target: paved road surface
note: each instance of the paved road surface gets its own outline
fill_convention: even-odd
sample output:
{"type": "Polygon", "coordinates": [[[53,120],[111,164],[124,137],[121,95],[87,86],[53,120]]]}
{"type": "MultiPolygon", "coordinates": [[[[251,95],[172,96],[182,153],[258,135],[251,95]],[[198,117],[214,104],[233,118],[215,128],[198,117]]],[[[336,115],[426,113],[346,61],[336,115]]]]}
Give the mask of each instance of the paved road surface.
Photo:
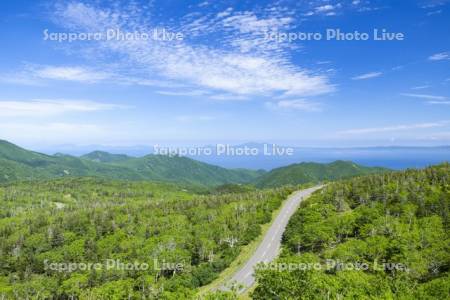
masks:
{"type": "Polygon", "coordinates": [[[230,282],[236,282],[244,286],[239,292],[243,292],[254,284],[255,280],[253,274],[255,266],[261,262],[271,262],[278,255],[280,248],[282,235],[290,218],[295,212],[301,201],[311,195],[315,191],[321,188],[323,186],[317,186],[315,187],[295,192],[285,202],[279,214],[267,232],[266,235],[254,254],[247,262],[242,269],[235,273],[230,282]]]}

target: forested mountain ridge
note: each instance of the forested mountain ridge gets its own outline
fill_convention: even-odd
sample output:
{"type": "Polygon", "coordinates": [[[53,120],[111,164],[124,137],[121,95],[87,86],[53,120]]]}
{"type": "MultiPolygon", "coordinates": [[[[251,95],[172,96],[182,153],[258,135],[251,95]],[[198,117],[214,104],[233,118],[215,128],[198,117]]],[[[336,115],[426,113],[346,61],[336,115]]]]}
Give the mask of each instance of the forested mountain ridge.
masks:
{"type": "Polygon", "coordinates": [[[261,267],[257,272],[258,285],[253,294],[253,299],[323,299],[327,297],[331,299],[447,299],[450,292],[450,238],[449,234],[450,180],[450,165],[446,163],[441,165],[427,168],[423,170],[412,170],[372,175],[331,183],[304,202],[290,221],[283,238],[283,250],[275,265],[293,266],[290,270],[271,269],[261,267]]]}
{"type": "Polygon", "coordinates": [[[131,159],[133,158],[129,156],[124,154],[114,154],[103,151],[94,151],[87,154],[81,156],[80,158],[97,162],[110,163],[115,163],[131,159]]]}
{"type": "Polygon", "coordinates": [[[305,162],[274,169],[267,173],[256,179],[255,184],[259,187],[272,187],[291,184],[292,185],[302,184],[310,182],[316,182],[341,179],[356,176],[385,172],[389,171],[390,169],[374,167],[367,167],[356,164],[350,161],[336,161],[331,163],[325,164],[310,162],[305,162]]]}
{"type": "Polygon", "coordinates": [[[208,187],[218,186],[226,184],[253,184],[260,188],[268,188],[286,185],[295,185],[326,180],[334,180],[354,176],[387,171],[387,169],[360,166],[352,162],[338,161],[329,164],[311,163],[301,163],[275,169],[269,172],[261,170],[235,169],[227,169],[181,156],[149,155],[141,157],[132,157],[121,154],[113,154],[101,151],[95,151],[79,157],[61,154],[47,155],[27,150],[6,141],[0,141],[0,183],[24,180],[47,179],[65,177],[94,177],[137,181],[146,180],[178,183],[208,187]]]}
{"type": "Polygon", "coordinates": [[[0,141],[0,182],[10,182],[20,180],[47,179],[63,177],[84,177],[88,176],[111,179],[164,181],[210,187],[231,183],[249,183],[261,175],[260,171],[240,169],[227,169],[204,163],[184,157],[173,156],[151,155],[140,158],[135,158],[124,155],[111,154],[104,152],[94,152],[80,158],[67,155],[47,155],[27,150],[5,141],[0,141]]]}

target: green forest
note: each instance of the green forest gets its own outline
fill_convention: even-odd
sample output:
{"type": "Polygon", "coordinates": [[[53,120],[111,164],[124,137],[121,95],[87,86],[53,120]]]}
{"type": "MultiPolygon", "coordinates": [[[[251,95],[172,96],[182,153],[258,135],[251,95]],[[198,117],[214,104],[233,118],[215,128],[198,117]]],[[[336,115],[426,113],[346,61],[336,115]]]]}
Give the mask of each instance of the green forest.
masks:
{"type": "Polygon", "coordinates": [[[89,178],[69,179],[47,181],[21,182],[0,187],[0,199],[2,203],[0,211],[0,295],[6,295],[7,299],[193,299],[196,288],[212,281],[237,255],[241,246],[248,243],[260,234],[260,225],[270,221],[271,214],[293,190],[289,188],[252,191],[236,194],[198,194],[171,184],[115,181],[89,178]],[[101,262],[104,266],[91,267],[84,271],[82,266],[74,265],[70,268],[63,264],[80,262],[85,264],[101,262]],[[120,263],[139,263],[139,270],[120,267],[120,263]],[[106,266],[106,259],[115,260],[115,265],[106,266]]]}
{"type": "Polygon", "coordinates": [[[323,188],[304,201],[290,220],[283,236],[281,253],[275,261],[256,267],[256,286],[247,293],[253,299],[444,299],[450,294],[450,241],[449,237],[450,167],[448,163],[419,170],[414,169],[396,172],[387,169],[364,167],[351,162],[339,161],[327,164],[309,163],[296,164],[270,171],[230,170],[180,157],[147,156],[140,158],[96,152],[79,158],[61,155],[48,156],[3,143],[0,147],[0,158],[9,164],[0,164],[0,174],[5,180],[0,186],[0,299],[207,299],[247,299],[237,294],[238,286],[227,292],[213,290],[199,295],[200,288],[211,283],[236,261],[244,248],[262,236],[264,226],[271,223],[274,214],[294,191],[320,183],[325,183],[323,188]],[[208,175],[218,170],[217,177],[208,175]]]}
{"type": "Polygon", "coordinates": [[[257,286],[252,295],[253,299],[448,299],[450,292],[450,244],[449,229],[450,183],[450,164],[445,164],[424,169],[373,175],[331,183],[304,202],[290,221],[283,237],[283,247],[281,255],[273,264],[260,265],[257,269],[257,286]]]}

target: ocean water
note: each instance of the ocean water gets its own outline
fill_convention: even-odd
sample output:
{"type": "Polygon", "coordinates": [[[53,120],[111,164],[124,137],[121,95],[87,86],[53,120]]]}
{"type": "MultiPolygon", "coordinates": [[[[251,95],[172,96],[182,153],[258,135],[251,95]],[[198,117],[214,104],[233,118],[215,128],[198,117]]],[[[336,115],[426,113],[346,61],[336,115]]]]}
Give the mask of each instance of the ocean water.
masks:
{"type": "Polygon", "coordinates": [[[262,169],[270,170],[271,169],[295,163],[306,162],[311,162],[328,163],[337,160],[345,160],[368,166],[377,166],[395,169],[420,168],[441,163],[446,161],[450,161],[450,147],[376,147],[372,148],[294,148],[294,154],[291,156],[267,156],[263,155],[251,156],[192,156],[191,158],[228,168],[239,168],[262,169]]]}

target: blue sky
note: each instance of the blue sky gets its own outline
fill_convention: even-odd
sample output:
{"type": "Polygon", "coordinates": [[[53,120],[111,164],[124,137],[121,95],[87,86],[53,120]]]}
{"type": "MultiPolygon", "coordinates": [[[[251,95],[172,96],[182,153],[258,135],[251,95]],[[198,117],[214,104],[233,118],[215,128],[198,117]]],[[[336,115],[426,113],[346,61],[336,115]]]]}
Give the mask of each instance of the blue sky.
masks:
{"type": "Polygon", "coordinates": [[[0,138],[31,147],[71,144],[79,145],[94,144],[125,146],[160,143],[275,142],[302,146],[450,145],[450,1],[377,1],[373,0],[337,1],[331,0],[283,1],[24,1],[3,1],[0,5],[0,138]],[[150,33],[156,28],[183,37],[177,40],[133,39],[120,40],[100,38],[96,40],[56,41],[45,34],[71,34],[104,33],[111,29],[127,32],[150,33]],[[369,33],[368,41],[348,41],[326,40],[325,32],[337,29],[344,33],[369,33]],[[323,38],[318,40],[277,40],[268,38],[268,34],[296,34],[301,33],[321,33],[323,38]],[[375,29],[404,34],[404,40],[375,41],[372,34],[375,29]]]}

